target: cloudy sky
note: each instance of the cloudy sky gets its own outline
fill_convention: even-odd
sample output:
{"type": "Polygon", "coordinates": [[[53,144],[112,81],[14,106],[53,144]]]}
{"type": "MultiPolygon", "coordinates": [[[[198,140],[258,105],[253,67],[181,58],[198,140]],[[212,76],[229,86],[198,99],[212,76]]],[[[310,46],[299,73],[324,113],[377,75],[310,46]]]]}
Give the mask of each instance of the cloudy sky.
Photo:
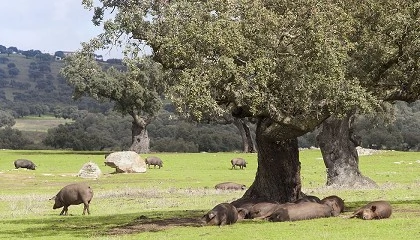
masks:
{"type": "MultiPolygon", "coordinates": [[[[101,27],[95,27],[91,21],[93,13],[85,8],[81,5],[82,0],[13,0],[9,1],[2,1],[2,10],[0,14],[0,44],[7,47],[14,46],[21,50],[39,50],[45,53],[53,54],[57,51],[74,51],[81,48],[81,42],[86,42],[101,32],[101,27]]],[[[97,52],[97,54],[102,54],[104,59],[113,58],[122,58],[121,49],[114,49],[110,51],[97,52]]]]}

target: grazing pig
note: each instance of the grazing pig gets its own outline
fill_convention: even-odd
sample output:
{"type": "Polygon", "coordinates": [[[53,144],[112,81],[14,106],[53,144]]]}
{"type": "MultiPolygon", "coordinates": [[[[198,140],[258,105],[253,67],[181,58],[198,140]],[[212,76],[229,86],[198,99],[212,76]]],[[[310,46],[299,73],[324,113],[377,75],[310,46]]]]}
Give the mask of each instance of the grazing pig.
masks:
{"type": "Polygon", "coordinates": [[[236,166],[239,166],[240,169],[244,169],[242,168],[246,167],[247,162],[242,158],[235,158],[231,160],[232,168],[230,169],[234,169],[235,168],[236,170],[236,166]]]}
{"type": "Polygon", "coordinates": [[[311,202],[302,202],[298,204],[291,204],[285,205],[279,208],[274,212],[273,212],[269,218],[269,220],[274,222],[291,221],[305,220],[310,219],[328,217],[332,216],[332,208],[328,205],[311,202]]]}
{"type": "Polygon", "coordinates": [[[68,211],[68,207],[71,205],[77,205],[83,203],[84,205],[83,215],[85,215],[86,210],[88,214],[90,214],[89,207],[90,202],[93,196],[93,192],[91,188],[87,185],[83,183],[75,183],[66,186],[59,191],[56,196],[55,196],[49,200],[55,200],[55,205],[54,203],[53,209],[64,207],[60,214],[61,215],[67,215],[68,211]]]}
{"type": "Polygon", "coordinates": [[[151,157],[147,157],[145,161],[146,161],[146,164],[149,169],[151,164],[152,166],[153,164],[153,168],[156,168],[157,165],[159,168],[163,167],[163,164],[162,159],[159,158],[154,156],[149,156],[151,157]]]}
{"type": "Polygon", "coordinates": [[[265,219],[267,218],[278,209],[287,205],[290,205],[295,203],[290,203],[280,204],[277,202],[272,201],[270,202],[261,202],[254,205],[249,212],[249,217],[252,219],[265,219]]]}
{"type": "Polygon", "coordinates": [[[335,195],[331,195],[333,196],[329,196],[322,199],[320,203],[323,204],[330,206],[332,208],[333,212],[332,211],[333,216],[337,216],[344,211],[345,207],[343,199],[335,195]]]}
{"type": "Polygon", "coordinates": [[[209,225],[219,225],[217,226],[227,225],[235,223],[238,219],[238,212],[236,208],[232,204],[228,203],[222,203],[217,205],[210,211],[201,218],[201,220],[205,223],[209,225]]]}
{"type": "Polygon", "coordinates": [[[36,166],[37,167],[32,161],[25,159],[18,159],[14,161],[14,165],[16,169],[20,168],[24,168],[32,170],[35,170],[36,166]]]}
{"type": "Polygon", "coordinates": [[[294,202],[294,203],[298,204],[296,203],[307,202],[313,202],[320,203],[321,201],[318,197],[310,195],[306,195],[308,196],[305,196],[299,199],[294,202]]]}
{"type": "Polygon", "coordinates": [[[225,183],[220,183],[216,185],[215,184],[215,189],[228,190],[245,190],[246,188],[246,186],[245,185],[232,182],[223,182],[225,183]]]}
{"type": "Polygon", "coordinates": [[[351,218],[355,217],[360,218],[366,220],[379,219],[388,218],[391,216],[392,212],[392,208],[389,202],[385,201],[375,201],[369,203],[355,211],[352,216],[349,217],[351,218]]]}

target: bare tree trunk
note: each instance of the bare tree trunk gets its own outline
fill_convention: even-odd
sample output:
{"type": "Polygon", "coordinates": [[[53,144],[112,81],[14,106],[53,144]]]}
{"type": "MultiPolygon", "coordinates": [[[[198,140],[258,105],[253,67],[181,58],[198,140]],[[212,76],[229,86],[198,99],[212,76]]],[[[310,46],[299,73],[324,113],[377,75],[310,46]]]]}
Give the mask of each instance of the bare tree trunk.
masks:
{"type": "Polygon", "coordinates": [[[130,151],[134,151],[138,153],[148,153],[150,150],[150,140],[148,136],[148,133],[146,129],[147,123],[148,122],[144,119],[134,114],[132,114],[134,120],[132,122],[132,144],[129,149],[130,151]]]}
{"type": "MultiPolygon", "coordinates": [[[[255,179],[253,183],[241,199],[260,199],[277,201],[281,203],[288,202],[292,202],[298,199],[301,193],[300,164],[297,138],[295,134],[291,134],[289,139],[285,136],[280,137],[267,134],[266,130],[273,127],[269,119],[258,120],[256,134],[256,139],[258,146],[258,167],[255,179]]],[[[286,129],[288,126],[280,126],[286,129]]],[[[293,132],[292,128],[289,132],[293,132]]],[[[288,132],[287,130],[282,132],[288,132]]]]}
{"type": "Polygon", "coordinates": [[[248,147],[247,152],[250,153],[255,153],[257,151],[256,148],[256,144],[251,133],[251,131],[249,127],[248,123],[249,122],[245,119],[244,118],[242,122],[245,133],[247,143],[248,147]]]}
{"type": "Polygon", "coordinates": [[[256,152],[256,148],[254,138],[253,140],[252,135],[248,125],[248,121],[244,118],[237,118],[235,116],[234,120],[234,123],[235,125],[238,129],[240,133],[243,144],[243,152],[248,153],[252,153],[256,152]]]}
{"type": "Polygon", "coordinates": [[[349,113],[344,118],[340,119],[331,116],[321,124],[319,133],[317,137],[318,144],[319,144],[326,168],[327,168],[327,186],[342,187],[377,187],[377,184],[369,178],[362,175],[359,169],[359,158],[356,148],[360,143],[353,133],[352,126],[354,119],[354,113],[349,113]]]}

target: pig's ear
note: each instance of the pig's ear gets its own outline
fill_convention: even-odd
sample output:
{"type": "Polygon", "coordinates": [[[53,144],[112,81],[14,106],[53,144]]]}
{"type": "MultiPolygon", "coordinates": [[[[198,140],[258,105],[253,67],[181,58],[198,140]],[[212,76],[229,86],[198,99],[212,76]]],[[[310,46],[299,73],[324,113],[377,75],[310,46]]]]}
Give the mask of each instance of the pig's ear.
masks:
{"type": "Polygon", "coordinates": [[[371,207],[372,212],[375,212],[377,207],[374,205],[372,206],[371,207]]]}
{"type": "Polygon", "coordinates": [[[238,208],[237,211],[238,211],[238,215],[240,215],[244,218],[245,218],[249,215],[249,211],[247,209],[243,208],[238,208]]]}
{"type": "Polygon", "coordinates": [[[56,196],[53,197],[48,200],[55,200],[56,198],[56,196]]]}

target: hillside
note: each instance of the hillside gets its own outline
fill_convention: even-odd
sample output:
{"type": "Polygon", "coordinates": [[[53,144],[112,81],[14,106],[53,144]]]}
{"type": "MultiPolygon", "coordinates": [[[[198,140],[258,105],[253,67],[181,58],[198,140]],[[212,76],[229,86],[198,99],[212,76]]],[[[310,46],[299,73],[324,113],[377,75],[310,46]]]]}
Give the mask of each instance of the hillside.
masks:
{"type": "Polygon", "coordinates": [[[21,102],[42,103],[62,103],[71,104],[72,100],[71,97],[72,89],[67,84],[65,80],[59,76],[59,72],[63,64],[62,60],[55,61],[52,56],[50,61],[33,57],[28,58],[20,54],[0,54],[0,83],[0,97],[7,101],[16,102],[23,101],[21,102]],[[17,68],[18,72],[15,76],[9,72],[11,68],[17,68]]]}
{"type": "MultiPolygon", "coordinates": [[[[16,113],[14,117],[22,117],[30,115],[40,115],[51,114],[56,116],[65,117],[63,112],[72,112],[76,109],[81,110],[87,110],[93,112],[105,112],[112,108],[112,103],[107,103],[103,104],[89,98],[85,98],[75,101],[72,98],[73,88],[67,84],[66,80],[60,76],[60,70],[64,64],[64,60],[56,60],[51,54],[39,54],[33,57],[29,57],[21,54],[12,54],[0,53],[0,108],[10,110],[16,113]]],[[[102,64],[108,64],[106,61],[102,64]]]]}

